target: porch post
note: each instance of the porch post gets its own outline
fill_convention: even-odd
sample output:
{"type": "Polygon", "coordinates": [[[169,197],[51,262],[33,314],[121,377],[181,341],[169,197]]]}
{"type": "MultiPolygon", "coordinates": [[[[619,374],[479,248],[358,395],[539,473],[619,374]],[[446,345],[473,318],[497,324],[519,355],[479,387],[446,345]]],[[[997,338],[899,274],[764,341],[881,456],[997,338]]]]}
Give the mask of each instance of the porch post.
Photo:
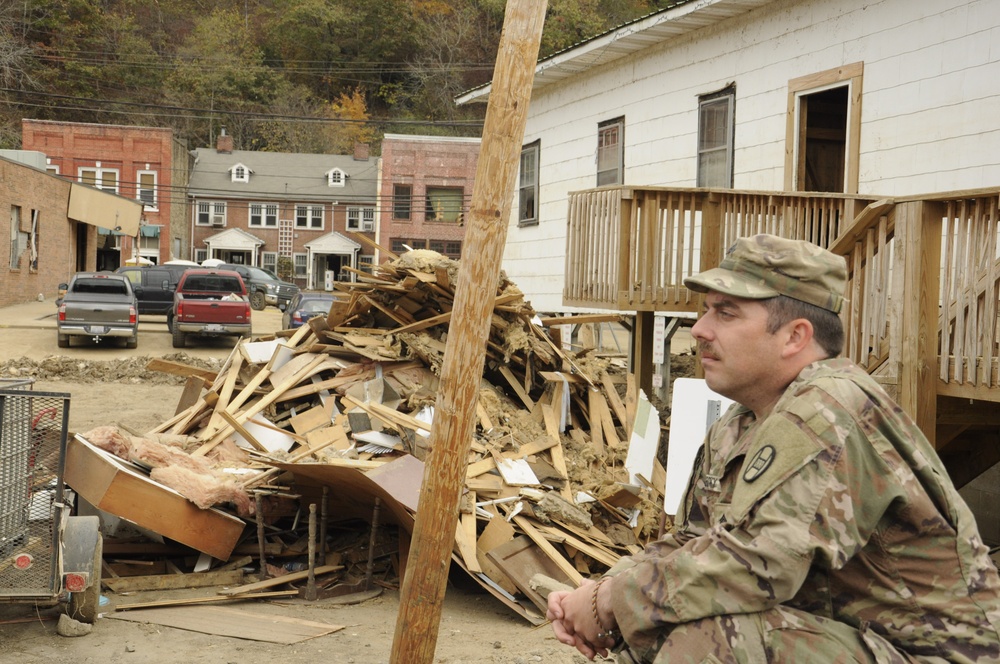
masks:
{"type": "Polygon", "coordinates": [[[632,372],[635,376],[636,384],[647,396],[652,397],[652,376],[654,372],[653,355],[654,321],[655,315],[653,311],[637,311],[632,336],[632,372]]]}
{"type": "Polygon", "coordinates": [[[895,234],[896,248],[894,260],[898,286],[892,296],[900,298],[899,336],[897,361],[899,368],[898,404],[912,417],[931,443],[935,445],[938,367],[938,329],[942,216],[934,204],[922,201],[899,203],[896,208],[895,234]]]}

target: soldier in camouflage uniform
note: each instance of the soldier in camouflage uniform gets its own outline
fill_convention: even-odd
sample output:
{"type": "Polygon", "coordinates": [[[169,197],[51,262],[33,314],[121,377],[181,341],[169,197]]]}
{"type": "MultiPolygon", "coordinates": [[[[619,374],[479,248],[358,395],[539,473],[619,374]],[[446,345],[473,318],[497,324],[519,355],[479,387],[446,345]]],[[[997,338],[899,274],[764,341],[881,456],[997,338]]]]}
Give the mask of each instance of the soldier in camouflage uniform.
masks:
{"type": "Polygon", "coordinates": [[[924,435],[877,383],[850,361],[836,358],[843,346],[843,329],[839,317],[847,275],[844,259],[808,243],[762,235],[737,241],[721,265],[684,281],[689,288],[706,293],[705,312],[691,331],[699,345],[707,386],[737,402],[711,429],[699,454],[673,533],[617,565],[597,582],[588,581],[576,591],[551,593],[547,609],[557,637],[589,657],[615,650],[623,662],[880,662],[1000,662],[1000,580],[970,513],[924,435]]]}

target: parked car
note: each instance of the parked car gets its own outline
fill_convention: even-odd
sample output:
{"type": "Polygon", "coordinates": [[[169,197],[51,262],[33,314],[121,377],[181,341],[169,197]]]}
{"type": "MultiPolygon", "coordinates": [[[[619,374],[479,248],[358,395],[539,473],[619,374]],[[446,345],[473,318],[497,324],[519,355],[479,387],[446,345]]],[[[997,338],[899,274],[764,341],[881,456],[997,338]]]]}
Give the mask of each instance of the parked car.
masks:
{"type": "Polygon", "coordinates": [[[172,335],[172,345],[176,348],[185,348],[188,335],[221,336],[251,336],[251,310],[245,286],[239,274],[234,271],[192,268],[183,273],[174,294],[173,307],[168,314],[167,323],[172,335]]]}
{"type": "Polygon", "coordinates": [[[272,272],[266,269],[253,266],[226,263],[218,265],[216,269],[232,270],[240,274],[246,286],[252,308],[256,310],[263,310],[269,305],[278,307],[279,309],[284,310],[293,296],[300,291],[299,287],[292,283],[283,281],[272,272]]]}
{"type": "Polygon", "coordinates": [[[182,265],[163,265],[161,266],[131,266],[118,268],[115,273],[125,275],[131,282],[138,304],[138,310],[140,314],[167,314],[173,306],[173,296],[181,275],[189,267],[182,265]]]}
{"type": "Polygon", "coordinates": [[[282,329],[295,329],[306,323],[309,319],[315,316],[328,314],[331,306],[335,299],[333,293],[321,292],[301,292],[292,297],[282,316],[282,329]]]}
{"type": "Polygon", "coordinates": [[[57,345],[61,348],[69,348],[71,337],[87,337],[96,342],[103,337],[119,337],[124,339],[126,348],[136,348],[138,339],[138,306],[130,281],[123,275],[106,272],[82,272],[74,275],[68,284],[60,284],[60,289],[65,291],[58,309],[57,324],[57,345]]]}

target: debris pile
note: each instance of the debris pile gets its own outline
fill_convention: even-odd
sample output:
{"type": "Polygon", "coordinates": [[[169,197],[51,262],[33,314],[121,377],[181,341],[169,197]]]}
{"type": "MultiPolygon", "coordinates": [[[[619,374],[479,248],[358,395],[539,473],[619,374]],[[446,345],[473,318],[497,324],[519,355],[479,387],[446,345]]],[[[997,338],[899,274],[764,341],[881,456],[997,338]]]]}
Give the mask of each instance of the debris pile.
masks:
{"type": "MultiPolygon", "coordinates": [[[[94,505],[156,533],[224,561],[232,557],[245,566],[256,556],[261,580],[286,581],[304,566],[324,573],[320,585],[331,593],[393,583],[403,571],[429,443],[459,264],[434,252],[413,250],[342,287],[328,314],[271,338],[241,341],[216,372],[169,360],[152,360],[148,369],[185,377],[187,382],[175,416],[148,432],[124,431],[117,426],[100,427],[76,437],[71,446],[79,471],[67,470],[67,483],[94,505]],[[149,515],[108,498],[126,478],[150,500],[162,501],[159,523],[142,522],[149,515]],[[101,465],[113,464],[112,480],[97,487],[91,479],[101,465]]],[[[663,487],[662,468],[654,459],[638,473],[630,462],[636,406],[644,399],[618,365],[589,348],[567,353],[554,327],[575,318],[539,319],[516,286],[502,276],[496,288],[486,359],[453,559],[495,596],[533,623],[544,620],[544,598],[530,580],[538,573],[572,586],[608,567],[662,530],[657,487],[663,487]]],[[[651,440],[642,441],[656,453],[659,423],[651,440]]],[[[612,320],[590,316],[579,321],[612,320]]]]}

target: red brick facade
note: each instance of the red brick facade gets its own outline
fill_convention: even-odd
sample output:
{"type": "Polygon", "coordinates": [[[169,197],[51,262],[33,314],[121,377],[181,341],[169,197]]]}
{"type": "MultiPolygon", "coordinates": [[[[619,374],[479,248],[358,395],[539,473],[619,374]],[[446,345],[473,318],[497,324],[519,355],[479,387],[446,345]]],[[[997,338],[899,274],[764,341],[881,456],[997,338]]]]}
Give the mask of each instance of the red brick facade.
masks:
{"type": "MultiPolygon", "coordinates": [[[[188,159],[186,145],[174,138],[172,129],[64,122],[23,119],[22,124],[22,149],[43,152],[49,159],[49,166],[52,171],[68,179],[93,184],[105,190],[111,189],[122,196],[144,200],[146,205],[143,224],[146,228],[137,253],[158,263],[173,259],[190,258],[185,253],[188,246],[187,224],[183,223],[185,210],[184,189],[187,185],[188,159]]],[[[134,255],[136,238],[121,237],[121,253],[99,249],[99,267],[113,269],[134,255]]],[[[102,246],[110,246],[114,239],[101,236],[102,246]]]]}
{"type": "Polygon", "coordinates": [[[481,143],[480,139],[399,135],[387,134],[382,141],[382,168],[379,198],[381,204],[379,244],[395,251],[403,250],[402,243],[414,248],[428,248],[458,259],[465,232],[464,216],[468,213],[481,143]],[[435,202],[436,192],[461,197],[461,213],[456,220],[450,200],[441,205],[435,202]],[[432,219],[436,209],[439,220],[432,219]],[[406,197],[407,186],[409,190],[408,205],[406,197]]]}

